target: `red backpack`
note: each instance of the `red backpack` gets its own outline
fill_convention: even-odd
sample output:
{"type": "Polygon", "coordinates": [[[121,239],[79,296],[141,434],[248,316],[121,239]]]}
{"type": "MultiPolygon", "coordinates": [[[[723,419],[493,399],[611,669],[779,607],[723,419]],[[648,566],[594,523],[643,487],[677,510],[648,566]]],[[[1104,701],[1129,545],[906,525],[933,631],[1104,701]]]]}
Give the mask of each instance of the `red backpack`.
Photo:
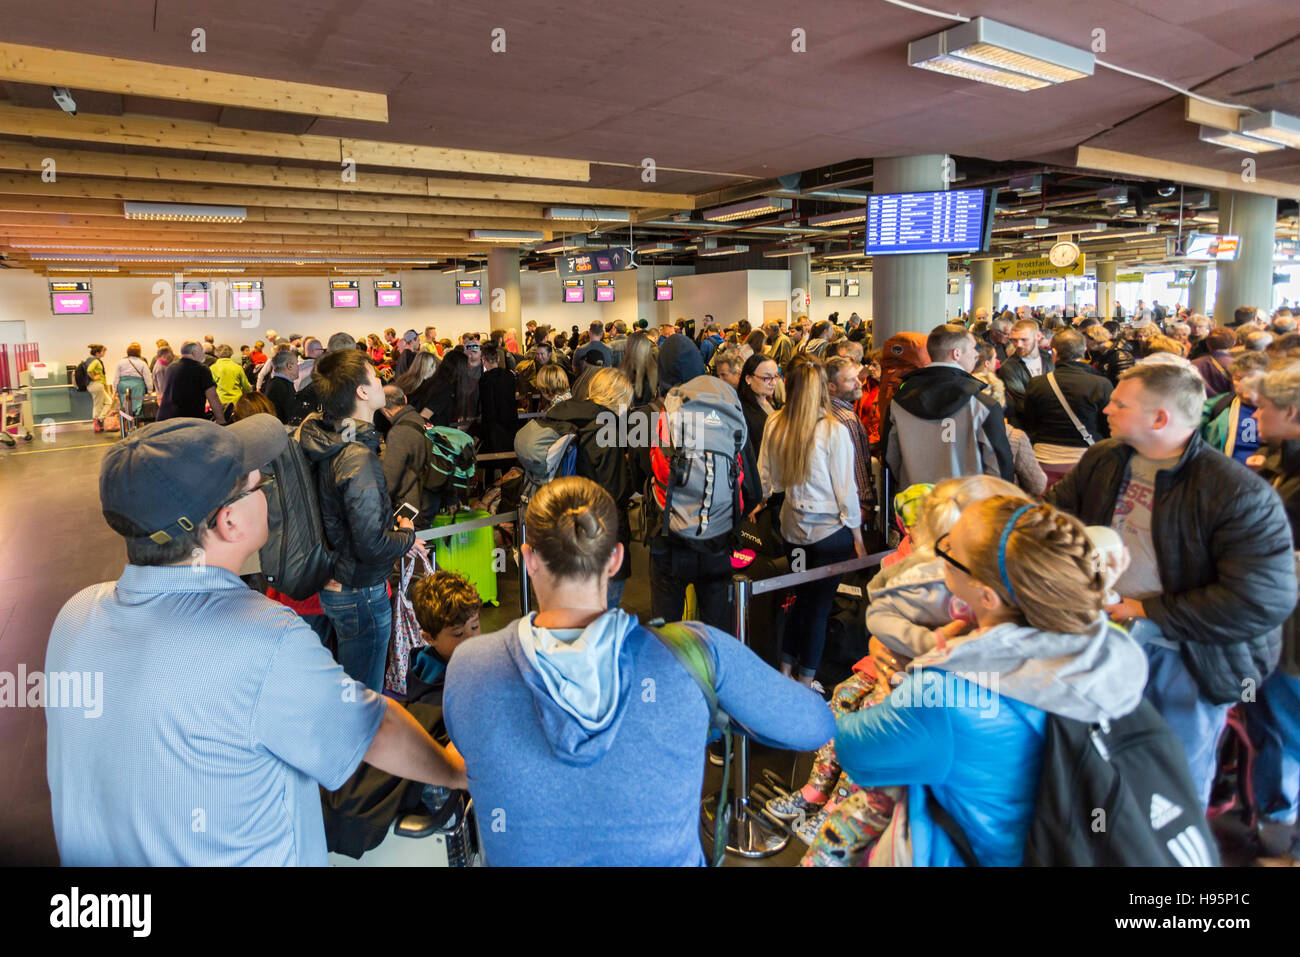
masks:
{"type": "Polygon", "coordinates": [[[881,361],[881,377],[878,400],[879,422],[888,423],[888,408],[903,376],[915,370],[929,365],[931,361],[926,347],[927,335],[917,332],[903,332],[890,337],[883,346],[881,361]]]}

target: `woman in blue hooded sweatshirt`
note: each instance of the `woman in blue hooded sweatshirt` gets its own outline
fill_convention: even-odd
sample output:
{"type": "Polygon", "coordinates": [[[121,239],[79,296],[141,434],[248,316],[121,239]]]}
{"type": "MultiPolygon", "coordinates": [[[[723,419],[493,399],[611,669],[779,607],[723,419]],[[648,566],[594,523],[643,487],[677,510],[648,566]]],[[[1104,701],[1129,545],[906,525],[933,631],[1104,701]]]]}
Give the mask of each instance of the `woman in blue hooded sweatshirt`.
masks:
{"type": "MultiPolygon", "coordinates": [[[[527,541],[521,552],[537,596],[538,611],[459,647],[448,665],[443,701],[446,729],[465,762],[487,860],[491,865],[599,865],[696,866],[704,863],[698,820],[710,712],[697,682],[664,644],[625,610],[606,608],[606,584],[623,562],[616,507],[608,492],[590,480],[574,476],[551,481],[532,498],[525,517],[527,541]]],[[[819,695],[781,676],[733,638],[709,626],[692,624],[715,661],[715,686],[720,706],[755,739],[782,748],[811,751],[835,733],[832,713],[819,695]]]]}
{"type": "Polygon", "coordinates": [[[1089,722],[1121,718],[1139,706],[1147,676],[1146,655],[1132,638],[1109,622],[1103,611],[1105,581],[1081,522],[1046,505],[1027,504],[1022,497],[998,496],[972,504],[933,549],[946,564],[946,587],[974,611],[976,626],[912,661],[903,680],[882,704],[840,718],[834,748],[842,768],[858,786],[907,785],[912,864],[919,866],[961,866],[962,860],[946,834],[933,823],[925,805],[927,787],[963,830],[981,866],[1020,866],[1034,809],[1048,712],[1089,722]]]}

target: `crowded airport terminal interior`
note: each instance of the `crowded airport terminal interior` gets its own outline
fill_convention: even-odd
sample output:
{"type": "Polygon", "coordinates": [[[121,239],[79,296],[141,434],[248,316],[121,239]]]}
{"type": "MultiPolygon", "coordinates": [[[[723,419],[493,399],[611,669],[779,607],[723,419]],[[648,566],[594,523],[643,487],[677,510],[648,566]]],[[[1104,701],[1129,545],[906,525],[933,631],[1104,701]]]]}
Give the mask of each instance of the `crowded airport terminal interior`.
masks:
{"type": "MultiPolygon", "coordinates": [[[[0,865],[47,868],[315,866],[339,882],[393,867],[1202,867],[1270,885],[1272,868],[1300,865],[1300,5],[1294,0],[1037,0],[685,3],[234,2],[49,0],[35,8],[6,1],[0,58],[0,865]]],[[[106,913],[75,887],[40,920],[87,928],[106,913]]],[[[1128,892],[1109,918],[1169,918],[1128,892]]],[[[1249,921],[1228,902],[1204,919],[1249,921]]]]}

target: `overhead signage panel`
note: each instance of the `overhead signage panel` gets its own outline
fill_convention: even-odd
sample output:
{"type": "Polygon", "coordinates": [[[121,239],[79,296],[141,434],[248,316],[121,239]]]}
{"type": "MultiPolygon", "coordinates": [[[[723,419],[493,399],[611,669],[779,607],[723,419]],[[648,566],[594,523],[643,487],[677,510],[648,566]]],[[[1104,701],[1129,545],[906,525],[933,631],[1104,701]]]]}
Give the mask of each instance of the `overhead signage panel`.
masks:
{"type": "Polygon", "coordinates": [[[623,247],[613,247],[608,249],[560,257],[556,260],[558,273],[561,278],[601,273],[615,272],[636,268],[631,249],[623,247]]]}
{"type": "Polygon", "coordinates": [[[1041,257],[1011,260],[999,260],[993,262],[993,281],[1015,281],[1046,278],[1058,278],[1072,275],[1081,276],[1085,274],[1086,260],[1086,253],[1080,253],[1079,258],[1069,267],[1058,267],[1053,265],[1047,257],[1041,257]]]}

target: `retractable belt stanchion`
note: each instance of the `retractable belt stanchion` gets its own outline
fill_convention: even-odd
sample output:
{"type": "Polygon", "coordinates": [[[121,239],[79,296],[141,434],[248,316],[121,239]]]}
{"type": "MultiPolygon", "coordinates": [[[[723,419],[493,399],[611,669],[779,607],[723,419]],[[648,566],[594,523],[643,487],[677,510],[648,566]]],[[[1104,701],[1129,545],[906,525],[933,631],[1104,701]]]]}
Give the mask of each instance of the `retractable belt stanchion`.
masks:
{"type": "MultiPolygon", "coordinates": [[[[741,733],[733,736],[733,752],[736,762],[730,796],[719,793],[705,797],[701,809],[701,819],[710,845],[724,800],[730,802],[730,820],[723,823],[728,827],[727,852],[748,858],[765,858],[780,852],[789,843],[789,837],[776,831],[750,808],[749,799],[750,791],[748,739],[741,733]]],[[[737,575],[733,577],[735,601],[734,635],[742,645],[749,646],[748,620],[752,583],[747,576],[737,575]]]]}
{"type": "Polygon", "coordinates": [[[526,540],[524,516],[526,508],[526,503],[521,503],[517,513],[517,535],[519,583],[519,588],[521,615],[526,617],[530,613],[529,598],[529,582],[527,569],[523,557],[522,548],[526,540]]]}

